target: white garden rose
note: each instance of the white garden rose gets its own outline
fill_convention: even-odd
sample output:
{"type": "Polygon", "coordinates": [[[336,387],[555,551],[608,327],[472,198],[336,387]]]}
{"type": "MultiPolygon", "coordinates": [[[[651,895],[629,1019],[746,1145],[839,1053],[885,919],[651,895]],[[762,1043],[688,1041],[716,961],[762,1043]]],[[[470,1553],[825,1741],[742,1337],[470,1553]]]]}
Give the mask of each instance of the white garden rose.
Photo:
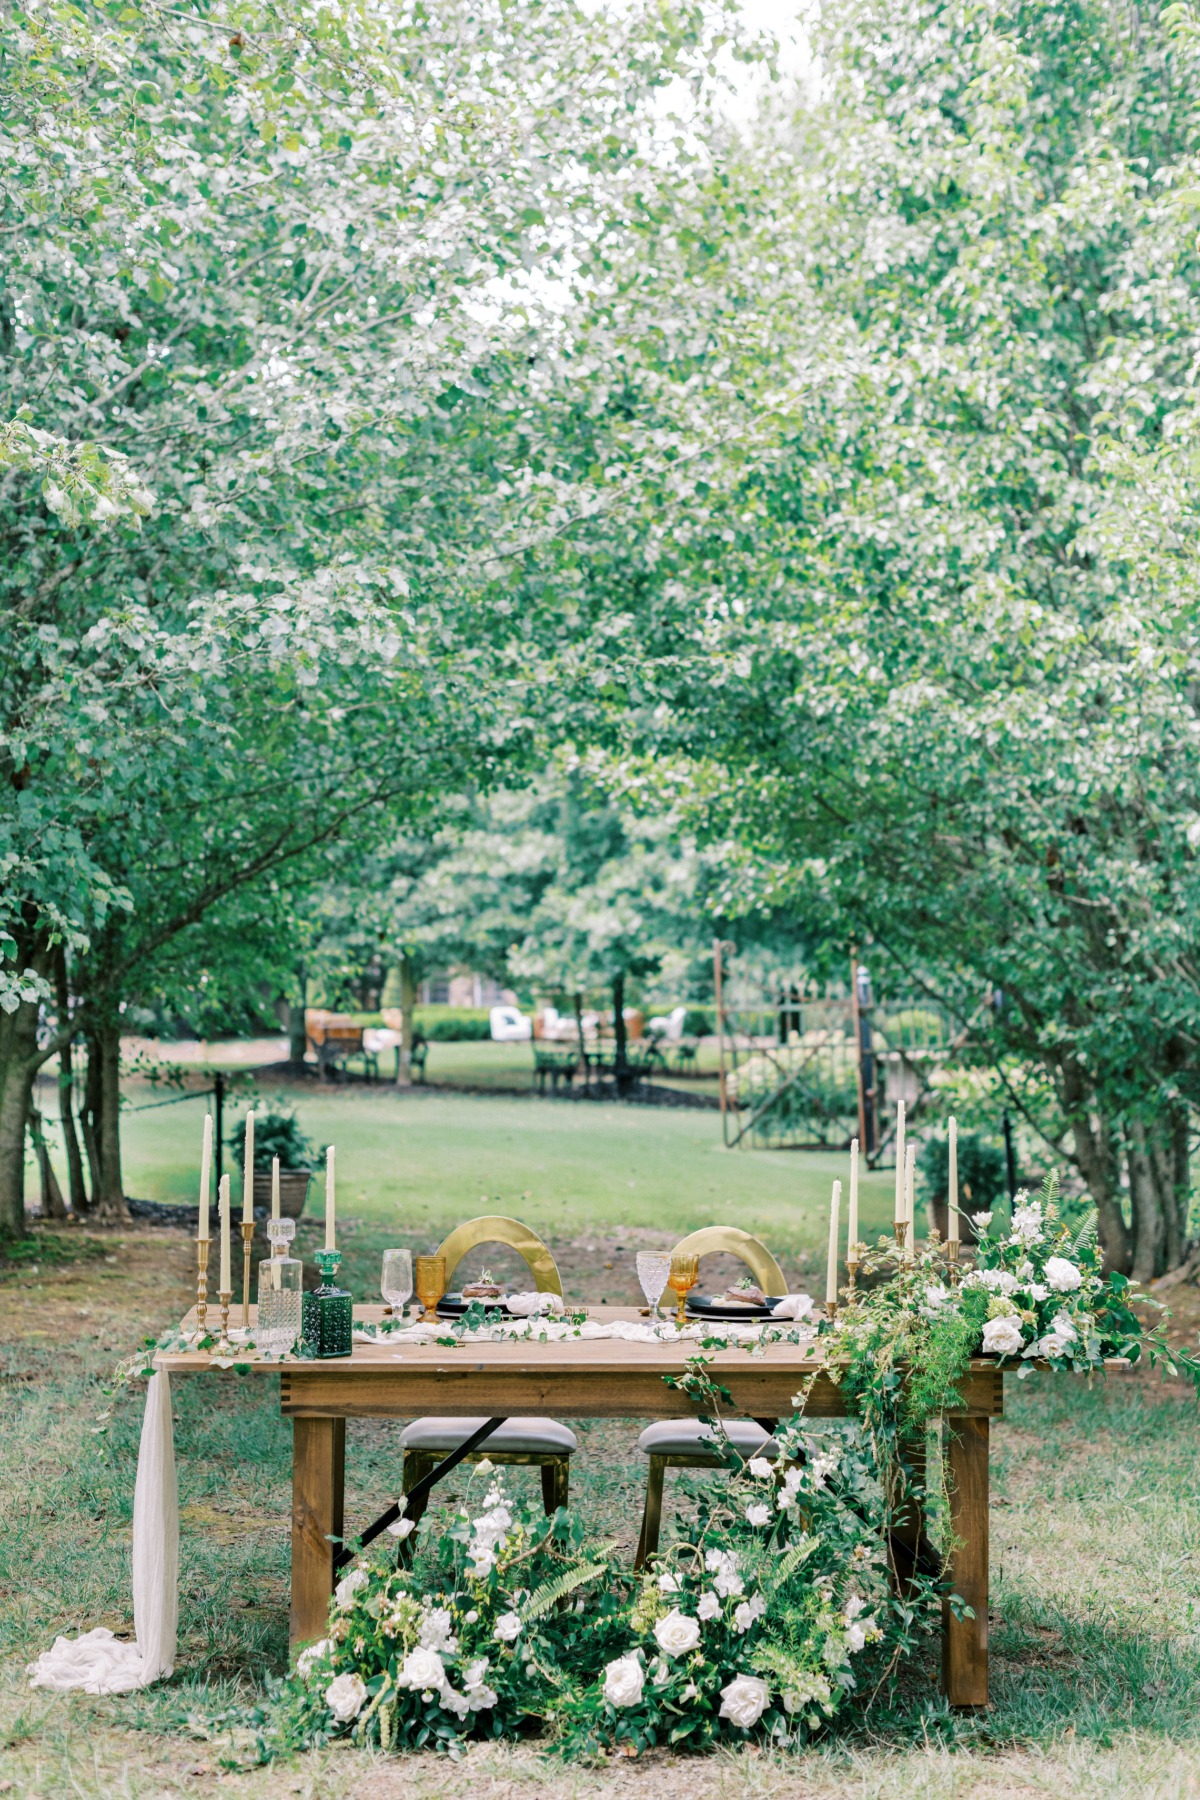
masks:
{"type": "Polygon", "coordinates": [[[663,1572],[657,1578],[657,1585],[660,1591],[665,1594],[678,1593],[681,1589],[682,1583],[679,1575],[669,1572],[663,1572]]]}
{"type": "Polygon", "coordinates": [[[873,1616],[860,1620],[856,1619],[847,1621],[847,1649],[852,1655],[862,1649],[869,1638],[879,1635],[878,1626],[873,1616]]]}
{"type": "Polygon", "coordinates": [[[757,1456],[750,1459],[747,1465],[748,1471],[751,1475],[759,1479],[769,1479],[773,1473],[772,1463],[764,1457],[757,1456]]]}
{"type": "Polygon", "coordinates": [[[672,1656],[683,1655],[696,1648],[700,1640],[700,1627],[696,1618],[682,1613],[676,1606],[654,1626],[654,1635],[661,1650],[672,1656]]]}
{"type": "Polygon", "coordinates": [[[644,1669],[636,1655],[630,1654],[606,1664],[603,1698],[614,1707],[623,1708],[636,1705],[641,1701],[644,1683],[644,1669]]]}
{"type": "Polygon", "coordinates": [[[746,1507],[744,1515],[748,1524],[754,1527],[763,1527],[770,1523],[771,1515],[769,1507],[763,1503],[756,1503],[746,1507]]]}
{"type": "Polygon", "coordinates": [[[522,1622],[517,1612],[509,1611],[498,1618],[495,1625],[493,1635],[498,1642],[512,1642],[518,1637],[522,1629],[522,1622]]]}
{"type": "Polygon", "coordinates": [[[434,1649],[419,1646],[407,1654],[396,1682],[399,1686],[419,1691],[431,1690],[440,1691],[445,1684],[445,1671],[441,1656],[434,1649]]]}
{"type": "Polygon", "coordinates": [[[972,1222],[978,1231],[985,1232],[990,1225],[993,1215],[990,1210],[976,1212],[972,1216],[972,1222]]]}
{"type": "Polygon", "coordinates": [[[457,1638],[452,1635],[452,1614],[447,1608],[436,1608],[430,1610],[422,1620],[419,1633],[419,1644],[451,1655],[456,1653],[458,1646],[457,1638]]]}
{"type": "Polygon", "coordinates": [[[358,1715],[367,1698],[366,1686],[360,1675],[344,1673],[334,1678],[325,1692],[326,1705],[340,1723],[348,1723],[358,1715]]]}
{"type": "Polygon", "coordinates": [[[985,1354],[1014,1355],[1021,1351],[1024,1343],[1018,1319],[1012,1315],[988,1320],[983,1326],[982,1345],[985,1354]]]}
{"type": "Polygon", "coordinates": [[[734,1628],[739,1634],[745,1632],[766,1610],[766,1601],[759,1595],[750,1600],[740,1602],[735,1610],[733,1620],[734,1628]]]}
{"type": "Polygon", "coordinates": [[[713,1585],[718,1595],[724,1599],[744,1592],[744,1582],[738,1571],[737,1557],[734,1553],[715,1549],[706,1552],[705,1564],[707,1571],[714,1576],[713,1585]]]}
{"type": "Polygon", "coordinates": [[[720,1717],[728,1719],[736,1726],[748,1731],[756,1724],[770,1703],[770,1691],[765,1681],[757,1677],[746,1675],[738,1675],[721,1690],[722,1698],[720,1717]]]}
{"type": "Polygon", "coordinates": [[[356,1567],[336,1585],[334,1593],[335,1604],[341,1609],[347,1609],[352,1603],[355,1592],[370,1581],[366,1570],[356,1567]]]}
{"type": "Polygon", "coordinates": [[[721,1602],[714,1592],[707,1590],[701,1596],[697,1605],[697,1615],[702,1620],[707,1621],[719,1616],[721,1612],[721,1602]]]}
{"type": "Polygon", "coordinates": [[[1057,1292],[1067,1292],[1077,1290],[1082,1284],[1082,1272],[1077,1265],[1062,1257],[1052,1256],[1047,1261],[1044,1272],[1046,1284],[1051,1289],[1057,1292]]]}

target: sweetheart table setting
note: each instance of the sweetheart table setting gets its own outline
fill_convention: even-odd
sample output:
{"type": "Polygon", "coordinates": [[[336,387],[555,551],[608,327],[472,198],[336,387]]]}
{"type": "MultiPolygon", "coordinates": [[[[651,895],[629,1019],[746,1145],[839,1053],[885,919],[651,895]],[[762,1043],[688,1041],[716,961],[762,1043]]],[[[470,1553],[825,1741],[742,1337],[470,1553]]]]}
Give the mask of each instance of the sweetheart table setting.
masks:
{"type": "Polygon", "coordinates": [[[871,1671],[895,1670],[930,1635],[941,1636],[941,1691],[953,1708],[988,1705],[989,1453],[991,1422],[1003,1418],[1005,1376],[1118,1373],[1143,1356],[1195,1379],[1193,1363],[1140,1323],[1128,1281],[1102,1272],[1093,1226],[1065,1222],[1052,1177],[1036,1197],[1018,1193],[1007,1221],[959,1210],[955,1121],[950,1121],[948,1232],[916,1241],[915,1148],[899,1108],[894,1229],[871,1244],[858,1231],[858,1141],[850,1145],[845,1216],[840,1178],[831,1185],[824,1305],[791,1291],[767,1245],[737,1226],[702,1226],[668,1252],[638,1256],[645,1307],[580,1304],[564,1293],[551,1248],[523,1222],[497,1215],[464,1221],[427,1255],[385,1250],[378,1304],[340,1288],[335,1149],[327,1150],[324,1233],[315,1287],[289,1250],[295,1223],[280,1217],[276,1163],[268,1255],[252,1284],[254,1114],[248,1116],[239,1257],[229,1175],[216,1184],[216,1299],[208,1286],[214,1143],[207,1118],[201,1152],[196,1304],[124,1370],[148,1381],[134,1504],[132,1567],[136,1644],[101,1629],[59,1640],[29,1668],[33,1686],[121,1693],[171,1676],[177,1655],[179,1524],[171,1382],[271,1377],[292,1430],[290,1670],[254,1716],[263,1756],[345,1735],[392,1752],[537,1731],[567,1754],[713,1745],[731,1737],[799,1744],[855,1705],[871,1671]],[[648,1466],[641,1535],[632,1562],[618,1537],[599,1535],[570,1504],[571,1469],[586,1455],[570,1421],[650,1421],[629,1446],[648,1466]],[[397,1480],[375,1516],[346,1516],[346,1421],[401,1420],[397,1480]],[[710,1470],[716,1478],[661,1544],[666,1469],[710,1470]],[[531,1285],[509,1289],[488,1271],[453,1288],[463,1258],[487,1243],[517,1252],[531,1285]],[[703,1258],[734,1257],[748,1272],[715,1294],[700,1291],[703,1258]],[[425,1516],[441,1482],[456,1472],[453,1516],[425,1516]],[[541,1508],[530,1505],[520,1467],[541,1469],[541,1508]]]}

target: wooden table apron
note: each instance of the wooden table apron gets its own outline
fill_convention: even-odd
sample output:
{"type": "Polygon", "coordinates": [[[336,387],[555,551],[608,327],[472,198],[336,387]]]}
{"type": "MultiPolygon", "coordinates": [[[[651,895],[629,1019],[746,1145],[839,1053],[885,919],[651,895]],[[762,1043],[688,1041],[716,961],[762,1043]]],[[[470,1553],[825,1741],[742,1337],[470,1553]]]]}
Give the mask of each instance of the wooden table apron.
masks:
{"type": "MultiPolygon", "coordinates": [[[[333,1361],[248,1365],[252,1371],[280,1375],[281,1411],[293,1420],[293,1479],[290,1635],[293,1646],[321,1637],[326,1627],[337,1543],[342,1538],[346,1418],[408,1418],[438,1415],[650,1419],[695,1416],[686,1394],[665,1385],[663,1375],[681,1373],[697,1345],[645,1344],[605,1339],[556,1342],[468,1341],[460,1347],[356,1345],[352,1357],[333,1361]]],[[[950,1587],[974,1612],[961,1620],[943,1606],[942,1686],[952,1706],[985,1706],[988,1696],[989,1421],[1003,1412],[1003,1377],[992,1362],[973,1362],[960,1388],[962,1405],[945,1414],[951,1530],[956,1546],[949,1565],[950,1587]]],[[[760,1357],[738,1350],[716,1352],[709,1361],[713,1377],[729,1390],[735,1413],[748,1417],[789,1417],[797,1389],[815,1368],[797,1346],[770,1345],[760,1357]]],[[[805,1414],[815,1419],[847,1416],[840,1388],[822,1373],[810,1391],[805,1414]]],[[[155,1364],[174,1374],[205,1372],[211,1364],[207,1354],[159,1354],[155,1364]]],[[[594,1321],[638,1320],[635,1308],[589,1308],[594,1321]]],[[[355,1309],[357,1321],[379,1319],[381,1308],[355,1309]]]]}

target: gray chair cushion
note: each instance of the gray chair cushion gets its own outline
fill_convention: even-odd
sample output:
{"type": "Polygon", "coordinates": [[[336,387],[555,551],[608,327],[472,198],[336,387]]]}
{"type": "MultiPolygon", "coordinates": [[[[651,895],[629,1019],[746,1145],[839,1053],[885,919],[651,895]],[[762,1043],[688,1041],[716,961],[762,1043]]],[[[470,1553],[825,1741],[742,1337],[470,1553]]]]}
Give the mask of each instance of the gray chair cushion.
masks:
{"type": "MultiPolygon", "coordinates": [[[[638,1440],[638,1450],[647,1455],[695,1455],[715,1454],[717,1447],[712,1428],[694,1420],[661,1420],[644,1429],[638,1440]]],[[[772,1461],[779,1455],[779,1444],[753,1420],[732,1420],[726,1422],[725,1429],[731,1444],[744,1457],[760,1455],[772,1461]]]]}
{"type": "MultiPolygon", "coordinates": [[[[533,1417],[513,1417],[505,1420],[480,1446],[478,1452],[481,1457],[492,1451],[508,1451],[522,1453],[570,1454],[578,1448],[578,1439],[567,1426],[553,1419],[533,1417]]],[[[451,1451],[487,1421],[483,1416],[475,1418],[461,1417],[431,1417],[414,1420],[401,1433],[401,1445],[406,1450],[451,1451]]]]}

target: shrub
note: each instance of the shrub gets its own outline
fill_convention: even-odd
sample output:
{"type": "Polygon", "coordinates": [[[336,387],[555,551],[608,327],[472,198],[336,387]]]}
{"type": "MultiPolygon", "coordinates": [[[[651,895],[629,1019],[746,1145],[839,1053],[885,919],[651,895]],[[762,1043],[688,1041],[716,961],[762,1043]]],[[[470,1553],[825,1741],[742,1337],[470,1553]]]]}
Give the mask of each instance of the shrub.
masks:
{"type": "MultiPolygon", "coordinates": [[[[255,1112],[254,1166],[256,1170],[270,1170],[273,1157],[278,1156],[282,1168],[303,1168],[315,1165],[317,1152],[313,1144],[302,1131],[294,1114],[273,1112],[260,1114],[255,1112]]],[[[246,1125],[244,1116],[228,1135],[227,1142],[239,1165],[244,1161],[246,1125]]]]}
{"type": "MultiPolygon", "coordinates": [[[[960,1133],[958,1140],[958,1173],[961,1202],[967,1211],[990,1210],[1008,1195],[1006,1159],[1004,1149],[980,1133],[960,1133]]],[[[919,1154],[918,1165],[928,1199],[935,1205],[945,1204],[948,1196],[948,1171],[949,1149],[948,1138],[939,1137],[926,1141],[919,1154]]]]}
{"type": "Polygon", "coordinates": [[[414,1012],[414,1028],[429,1042],[445,1042],[490,1040],[490,1008],[453,1007],[448,1005],[418,1006],[414,1012]]]}

